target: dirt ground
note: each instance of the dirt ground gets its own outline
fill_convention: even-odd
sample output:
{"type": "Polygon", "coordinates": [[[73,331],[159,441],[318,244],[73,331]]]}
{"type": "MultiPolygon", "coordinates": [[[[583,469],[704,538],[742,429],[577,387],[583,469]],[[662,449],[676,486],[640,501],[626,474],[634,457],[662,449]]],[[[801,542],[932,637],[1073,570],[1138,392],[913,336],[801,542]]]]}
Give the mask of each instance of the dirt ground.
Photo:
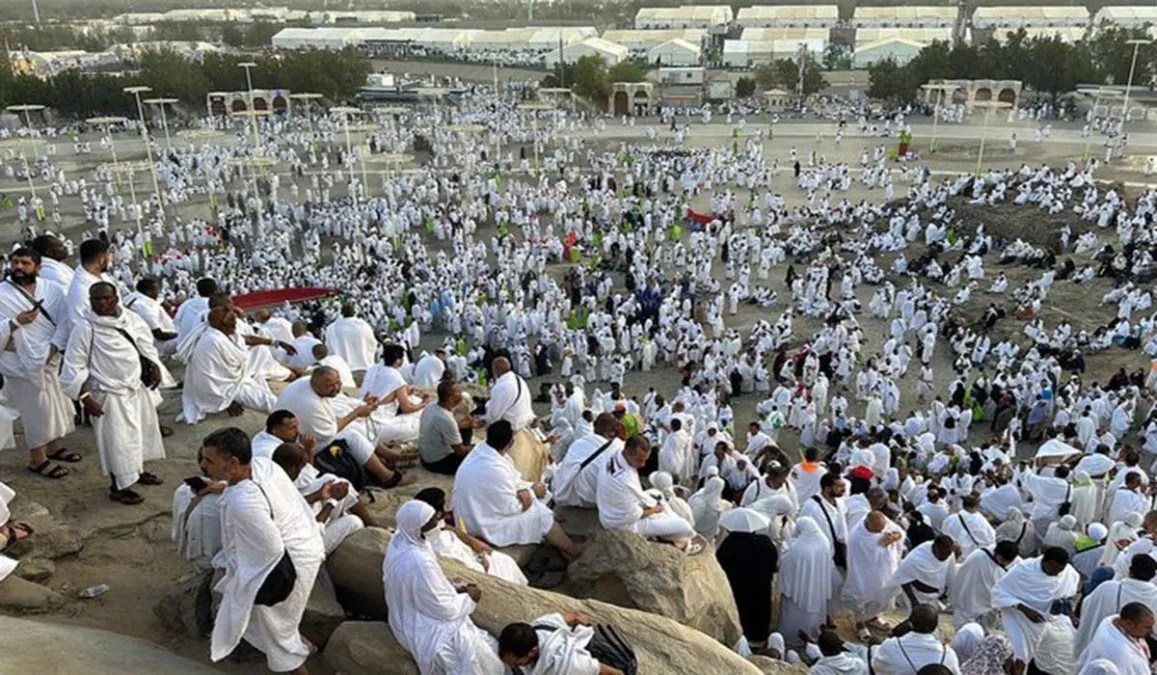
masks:
{"type": "MultiPolygon", "coordinates": [[[[13,506],[16,518],[29,520],[43,531],[60,523],[77,529],[85,543],[79,554],[57,559],[55,574],[44,584],[72,599],[64,608],[41,617],[48,621],[102,628],[153,641],[197,661],[208,662],[208,644],[165,631],[153,614],[153,605],[188,571],[169,540],[171,494],[182,479],[195,474],[195,454],[201,438],[213,428],[235,424],[253,433],[262,425],[260,417],[249,412],[237,420],[211,419],[193,428],[172,422],[179,407],[179,395],[170,391],[161,410],[163,422],[175,428],[175,434],[166,440],[168,458],[148,468],[165,479],[165,486],[141,489],[147,501],[138,507],[124,507],[106,499],[107,479],[101,476],[91,429],[80,428],[65,443],[86,457],[82,463],[70,466],[74,474],[62,481],[48,481],[26,473],[22,436],[17,437],[18,448],[0,454],[0,477],[19,494],[13,506]],[[95,600],[76,600],[77,591],[98,583],[109,584],[109,593],[95,600]]],[[[1112,287],[1111,282],[1100,278],[1086,285],[1057,284],[1050,295],[1044,315],[1046,326],[1068,318],[1076,327],[1090,329],[1109,320],[1114,313],[1100,305],[1100,297],[1112,287]]],[[[1044,219],[1036,212],[1017,213],[1017,209],[979,209],[962,205],[957,207],[989,228],[1043,244],[1052,238],[1059,219],[1044,219]]],[[[794,146],[804,154],[816,143],[829,159],[855,163],[861,148],[874,146],[879,140],[847,137],[839,148],[828,141],[785,137],[767,142],[767,158],[778,157],[785,167],[788,148],[794,146]]],[[[991,155],[991,166],[1049,163],[1079,157],[1079,147],[1025,143],[1015,156],[991,155]]],[[[1113,350],[1090,356],[1085,381],[1103,380],[1119,367],[1145,367],[1149,363],[1142,353],[1113,350]]],[[[678,374],[671,368],[659,368],[651,372],[628,375],[627,393],[641,395],[651,386],[668,395],[678,387],[678,374]]],[[[744,336],[756,320],[777,318],[783,308],[768,310],[745,304],[737,316],[727,318],[728,327],[738,328],[744,336]]],[[[954,149],[931,161],[936,171],[970,171],[976,159],[954,149]]],[[[962,311],[978,316],[990,301],[1007,305],[1011,300],[988,295],[986,281],[962,311]]],[[[888,326],[869,317],[860,317],[868,337],[867,355],[878,349],[888,326]]],[[[947,387],[950,366],[949,347],[941,341],[933,364],[940,389],[947,387]]],[[[66,202],[66,234],[76,238],[86,229],[79,204],[66,202]]],[[[71,148],[61,148],[63,165],[71,173],[86,170],[104,157],[70,158],[71,148]]],[[[793,187],[788,169],[770,187],[783,193],[790,204],[802,203],[803,196],[793,187]]],[[[755,396],[740,396],[735,403],[737,425],[754,419],[755,396]]],[[[262,663],[216,664],[222,673],[265,673],[262,663]]],[[[1040,272],[1014,266],[1002,268],[1009,276],[1011,290],[1040,272]]],[[[14,213],[8,210],[0,220],[0,230],[10,242],[18,236],[14,213]]],[[[901,385],[904,410],[914,402],[915,373],[911,372],[901,385]]],[[[857,186],[845,196],[850,200],[881,200],[884,194],[857,186]]],[[[783,299],[791,296],[783,282],[784,267],[773,269],[771,285],[783,299]]],[[[207,213],[208,205],[203,201],[179,206],[176,211],[185,217],[207,213]]],[[[795,334],[805,337],[820,327],[814,319],[797,318],[795,334]]],[[[1024,324],[1011,318],[998,324],[997,333],[1019,334],[1024,324]]],[[[19,193],[24,184],[0,181],[0,192],[19,193]]],[[[692,134],[689,145],[713,144],[711,135],[692,134]]],[[[862,304],[867,305],[873,287],[858,288],[862,304]]],[[[986,271],[995,275],[995,256],[986,257],[986,271]]],[[[887,270],[892,256],[880,256],[877,261],[887,270]]],[[[562,275],[566,266],[554,265],[550,273],[562,275]]],[[[796,443],[788,436],[785,449],[796,450],[796,443]]],[[[148,178],[139,175],[137,185],[144,190],[148,178]]],[[[310,664],[314,672],[325,672],[321,664],[310,664]]],[[[644,126],[638,127],[639,139],[645,143],[644,126]]],[[[37,557],[34,543],[26,558],[37,557]]],[[[694,205],[703,207],[708,198],[703,197],[694,205]]],[[[1122,178],[1109,171],[1110,180],[1122,178]]]]}

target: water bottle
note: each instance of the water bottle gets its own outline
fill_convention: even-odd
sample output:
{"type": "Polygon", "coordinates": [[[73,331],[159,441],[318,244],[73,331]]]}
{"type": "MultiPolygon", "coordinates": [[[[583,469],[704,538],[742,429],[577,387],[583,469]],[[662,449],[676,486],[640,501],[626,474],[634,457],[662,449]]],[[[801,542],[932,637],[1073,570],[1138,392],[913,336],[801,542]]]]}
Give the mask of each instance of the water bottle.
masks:
{"type": "Polygon", "coordinates": [[[106,584],[98,584],[85,589],[78,594],[81,599],[93,599],[101,597],[109,591],[110,587],[106,584]]]}

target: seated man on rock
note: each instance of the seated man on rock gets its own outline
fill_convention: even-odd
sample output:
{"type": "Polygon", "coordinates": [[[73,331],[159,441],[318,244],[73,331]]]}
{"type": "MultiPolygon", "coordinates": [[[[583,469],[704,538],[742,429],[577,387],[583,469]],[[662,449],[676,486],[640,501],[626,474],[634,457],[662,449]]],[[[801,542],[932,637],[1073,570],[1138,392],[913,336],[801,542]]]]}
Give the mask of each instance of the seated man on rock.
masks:
{"type": "Polygon", "coordinates": [[[276,399],[264,378],[250,364],[248,347],[236,331],[237,317],[233,310],[225,305],[209,311],[207,328],[193,342],[186,345],[185,358],[186,365],[182,395],[182,412],[178,419],[188,424],[195,424],[209,415],[226,411],[232,416],[240,415],[246,408],[266,413],[271,412],[276,399]]]}
{"type": "Polygon", "coordinates": [[[310,376],[291,383],[276,401],[274,409],[290,411],[296,419],[301,432],[317,438],[317,447],[324,448],[336,439],[344,441],[352,455],[385,489],[414,482],[414,478],[388,468],[384,462],[392,459],[383,447],[378,447],[369,435],[370,429],[365,420],[377,410],[378,402],[373,396],[351,406],[345,399],[353,400],[341,393],[341,380],[337,370],[325,366],[315,369],[310,376]]]}
{"type": "Polygon", "coordinates": [[[556,613],[540,617],[531,624],[523,623],[513,623],[506,626],[498,638],[498,654],[503,663],[514,671],[530,675],[622,675],[622,671],[599,662],[587,648],[594,634],[590,617],[581,612],[569,612],[564,614],[556,613]]]}
{"type": "Polygon", "coordinates": [[[499,547],[526,544],[538,544],[545,540],[567,555],[578,558],[587,545],[574,542],[555,521],[553,512],[541,499],[547,495],[544,484],[524,482],[507,453],[513,444],[514,432],[510,421],[498,420],[486,429],[486,441],[477,445],[466,457],[456,473],[452,499],[453,512],[469,533],[499,547]]]}
{"type": "Polygon", "coordinates": [[[485,573],[521,585],[528,585],[527,579],[512,557],[504,553],[495,551],[485,542],[455,526],[452,513],[446,511],[446,494],[441,488],[429,487],[418,492],[413,499],[430,504],[443,518],[446,526],[434,537],[426,537],[437,556],[456,560],[473,570],[485,573]]]}
{"type": "Polygon", "coordinates": [[[284,443],[275,450],[271,460],[284,470],[315,513],[317,522],[323,526],[322,531],[326,554],[332,553],[347,537],[366,526],[376,526],[375,521],[361,502],[357,492],[347,480],[331,474],[321,474],[310,462],[305,449],[295,443],[284,443]]]}
{"type": "Polygon", "coordinates": [[[201,474],[184,480],[174,492],[172,503],[172,540],[177,544],[179,553],[201,570],[212,570],[212,560],[222,548],[221,538],[219,501],[227,485],[225,481],[216,481],[208,478],[203,455],[199,449],[197,456],[201,474]]]}
{"type": "Polygon", "coordinates": [[[669,541],[690,554],[698,553],[702,545],[691,543],[696,533],[692,525],[642,490],[638,470],[646,465],[651,453],[650,441],[645,437],[636,435],[628,438],[622,451],[612,456],[604,469],[598,476],[597,493],[597,504],[601,525],[608,530],[625,531],[669,541]]]}

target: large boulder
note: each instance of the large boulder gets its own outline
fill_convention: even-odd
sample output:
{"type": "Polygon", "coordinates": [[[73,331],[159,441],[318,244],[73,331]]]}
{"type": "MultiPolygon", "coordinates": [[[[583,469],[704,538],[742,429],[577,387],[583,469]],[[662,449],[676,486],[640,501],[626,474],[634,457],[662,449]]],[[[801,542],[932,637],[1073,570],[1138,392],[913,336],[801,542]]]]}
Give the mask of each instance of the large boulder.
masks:
{"type": "Polygon", "coordinates": [[[126,673],[180,673],[184,675],[214,675],[217,671],[199,663],[177,656],[153,643],[105,631],[72,625],[58,625],[23,619],[0,616],[0,673],[83,673],[87,675],[122,675],[126,673]]]}
{"type": "Polygon", "coordinates": [[[15,574],[10,574],[0,582],[0,609],[18,613],[43,613],[55,610],[65,605],[67,601],[63,596],[42,585],[24,579],[15,574]]]}
{"type": "Polygon", "coordinates": [[[312,642],[320,647],[325,648],[332,635],[345,620],[346,616],[344,609],[337,601],[333,587],[324,570],[319,574],[310,595],[300,626],[301,633],[312,642]]]}
{"type": "Polygon", "coordinates": [[[808,668],[800,664],[789,664],[785,662],[776,660],[766,656],[754,655],[748,658],[748,662],[757,667],[763,675],[786,675],[795,674],[804,675],[808,672],[808,668]]]}
{"type": "Polygon", "coordinates": [[[478,585],[483,594],[472,618],[478,626],[496,636],[511,622],[530,622],[544,615],[556,612],[582,611],[590,615],[595,622],[615,625],[631,643],[638,657],[640,673],[726,673],[730,675],[759,675],[759,669],[735,653],[704,634],[663,616],[620,607],[595,600],[582,600],[547,591],[520,586],[470,570],[454,561],[440,560],[448,577],[456,577],[478,585]]]}
{"type": "Polygon", "coordinates": [[[325,663],[338,675],[419,675],[420,671],[412,656],[397,642],[387,624],[383,622],[347,621],[339,626],[332,636],[323,654],[325,663]]]}
{"type": "Polygon", "coordinates": [[[211,633],[216,606],[213,590],[214,580],[213,571],[196,573],[185,579],[160,598],[153,607],[154,614],[166,629],[193,639],[205,638],[211,633]]]}
{"type": "Polygon", "coordinates": [[[726,576],[709,547],[695,556],[689,556],[669,545],[654,543],[636,534],[623,532],[605,532],[599,534],[583,555],[569,566],[567,583],[560,591],[576,597],[596,599],[623,607],[658,614],[700,631],[729,647],[737,643],[742,634],[736,605],[726,576]]]}
{"type": "Polygon", "coordinates": [[[327,557],[326,568],[333,583],[339,601],[345,610],[380,620],[385,618],[385,600],[382,574],[385,551],[390,538],[390,532],[379,528],[365,528],[355,532],[347,538],[327,557]]]}

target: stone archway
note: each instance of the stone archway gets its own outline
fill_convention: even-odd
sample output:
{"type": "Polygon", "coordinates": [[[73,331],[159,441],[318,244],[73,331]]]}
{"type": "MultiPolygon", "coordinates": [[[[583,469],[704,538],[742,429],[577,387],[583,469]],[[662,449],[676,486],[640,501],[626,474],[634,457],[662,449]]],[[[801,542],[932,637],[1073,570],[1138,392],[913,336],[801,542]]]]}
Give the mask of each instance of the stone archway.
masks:
{"type": "Polygon", "coordinates": [[[951,98],[952,104],[958,104],[967,103],[969,100],[969,92],[963,87],[959,87],[953,91],[951,98]]]}
{"type": "Polygon", "coordinates": [[[288,109],[288,99],[280,95],[276,95],[273,99],[272,103],[273,109],[276,113],[285,113],[288,109]]]}
{"type": "Polygon", "coordinates": [[[992,90],[987,87],[979,87],[974,94],[974,101],[981,102],[987,102],[992,100],[992,90]]]}
{"type": "Polygon", "coordinates": [[[268,101],[266,97],[262,96],[255,96],[253,99],[253,106],[255,111],[268,111],[269,107],[268,101]]]}
{"type": "Polygon", "coordinates": [[[242,113],[247,111],[247,105],[244,99],[240,98],[237,98],[232,101],[230,108],[232,113],[242,113]]]}
{"type": "Polygon", "coordinates": [[[998,100],[1005,103],[1015,104],[1017,97],[1017,93],[1012,87],[1005,87],[998,93],[998,100]]]}
{"type": "Polygon", "coordinates": [[[614,93],[613,102],[613,113],[616,115],[623,115],[628,113],[630,109],[630,97],[628,93],[624,91],[619,91],[614,93]]]}
{"type": "Polygon", "coordinates": [[[210,115],[216,117],[223,117],[228,113],[225,98],[221,96],[214,96],[210,98],[209,108],[210,106],[210,115]]]}

